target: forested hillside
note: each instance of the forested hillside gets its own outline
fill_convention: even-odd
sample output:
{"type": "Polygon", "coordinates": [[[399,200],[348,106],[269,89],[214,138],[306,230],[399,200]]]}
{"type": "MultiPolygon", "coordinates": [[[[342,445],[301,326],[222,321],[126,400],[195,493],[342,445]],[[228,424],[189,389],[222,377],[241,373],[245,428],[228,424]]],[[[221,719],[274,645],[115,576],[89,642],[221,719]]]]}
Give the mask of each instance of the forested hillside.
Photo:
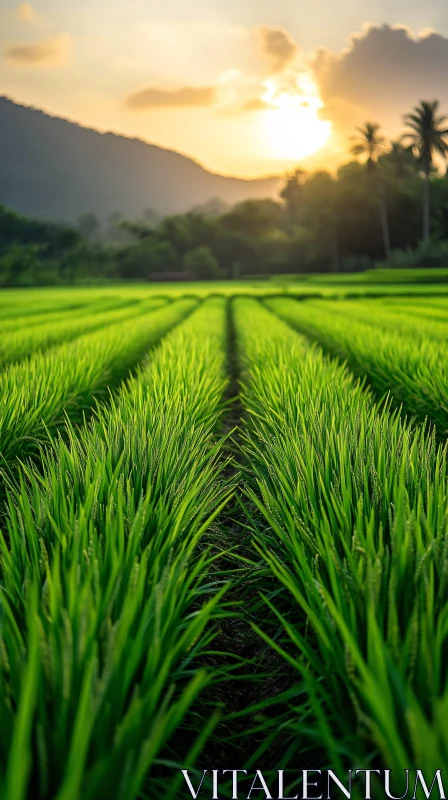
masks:
{"type": "Polygon", "coordinates": [[[209,172],[193,160],[173,151],[111,133],[102,133],[15,103],[3,96],[0,100],[0,202],[21,213],[36,217],[74,221],[87,210],[96,214],[103,220],[117,212],[125,216],[139,216],[149,208],[159,215],[182,212],[216,198],[230,204],[249,198],[258,198],[276,195],[281,179],[244,180],[220,176],[209,172]]]}

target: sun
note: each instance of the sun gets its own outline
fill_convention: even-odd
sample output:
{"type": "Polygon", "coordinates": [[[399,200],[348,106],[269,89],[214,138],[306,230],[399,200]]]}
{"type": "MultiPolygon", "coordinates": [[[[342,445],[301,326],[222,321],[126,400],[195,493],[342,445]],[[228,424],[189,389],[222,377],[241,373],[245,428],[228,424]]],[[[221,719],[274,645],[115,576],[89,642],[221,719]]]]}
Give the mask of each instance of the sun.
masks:
{"type": "Polygon", "coordinates": [[[319,112],[323,105],[316,86],[309,76],[302,74],[293,88],[281,89],[274,80],[270,79],[265,82],[266,91],[262,98],[267,107],[263,117],[264,134],[269,150],[275,157],[285,160],[299,160],[311,155],[324,146],[327,142],[331,132],[331,122],[320,119],[319,112]]]}

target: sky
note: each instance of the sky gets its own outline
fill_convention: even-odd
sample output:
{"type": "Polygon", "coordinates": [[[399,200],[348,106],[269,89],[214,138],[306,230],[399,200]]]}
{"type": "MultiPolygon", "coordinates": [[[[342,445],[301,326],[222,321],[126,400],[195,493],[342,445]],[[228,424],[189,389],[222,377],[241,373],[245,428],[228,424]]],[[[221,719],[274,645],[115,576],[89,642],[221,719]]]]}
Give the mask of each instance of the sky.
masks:
{"type": "Polygon", "coordinates": [[[151,0],[37,0],[19,3],[0,0],[0,94],[88,126],[136,137],[190,155],[211,171],[245,177],[281,174],[298,166],[309,170],[336,167],[348,159],[351,134],[366,121],[380,122],[386,136],[396,138],[402,132],[402,116],[421,99],[438,99],[448,114],[448,4],[443,0],[359,0],[313,0],[313,4],[289,0],[166,0],[156,3],[151,0]]]}

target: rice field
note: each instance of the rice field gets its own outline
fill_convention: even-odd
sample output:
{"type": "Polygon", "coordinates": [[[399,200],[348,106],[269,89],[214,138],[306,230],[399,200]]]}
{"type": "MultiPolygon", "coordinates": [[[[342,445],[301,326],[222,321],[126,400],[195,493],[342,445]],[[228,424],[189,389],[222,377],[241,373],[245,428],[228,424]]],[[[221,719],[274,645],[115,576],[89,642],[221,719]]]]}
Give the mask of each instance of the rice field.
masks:
{"type": "MultiPolygon", "coordinates": [[[[346,774],[348,768],[390,770],[396,777],[417,766],[431,776],[448,766],[448,297],[422,292],[409,297],[294,296],[292,289],[265,291],[194,292],[191,286],[162,292],[149,286],[5,292],[0,301],[0,793],[1,800],[160,800],[193,797],[181,770],[187,770],[198,797],[212,797],[211,769],[262,770],[267,777],[283,769],[296,777],[304,767],[346,774]]],[[[222,783],[221,798],[235,796],[231,779],[222,783]]],[[[400,778],[393,777],[390,790],[400,797],[400,778]]],[[[241,798],[251,788],[241,777],[241,798]]]]}

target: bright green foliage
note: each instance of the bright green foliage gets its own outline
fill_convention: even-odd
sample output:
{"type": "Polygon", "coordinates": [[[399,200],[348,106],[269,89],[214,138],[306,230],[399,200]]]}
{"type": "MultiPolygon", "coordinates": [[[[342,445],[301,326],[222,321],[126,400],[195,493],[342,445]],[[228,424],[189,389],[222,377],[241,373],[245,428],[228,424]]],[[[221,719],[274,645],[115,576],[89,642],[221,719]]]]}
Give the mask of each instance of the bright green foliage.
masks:
{"type": "Polygon", "coordinates": [[[151,313],[141,315],[137,317],[78,338],[72,342],[37,353],[28,359],[9,366],[0,375],[0,455],[3,462],[9,462],[16,456],[35,450],[37,441],[44,439],[61,420],[65,411],[72,415],[91,402],[93,394],[124,377],[129,369],[174,325],[180,322],[196,305],[196,301],[190,299],[177,301],[151,313]]]}
{"type": "Polygon", "coordinates": [[[345,275],[331,286],[318,286],[318,281],[167,285],[160,300],[160,285],[8,293],[13,304],[0,306],[0,358],[21,359],[0,369],[0,455],[4,466],[0,497],[0,797],[6,800],[129,800],[176,800],[178,766],[191,766],[215,724],[214,703],[224,702],[232,712],[206,750],[207,765],[219,766],[221,753],[247,752],[247,766],[327,766],[344,773],[346,766],[404,768],[421,764],[428,773],[447,765],[448,487],[446,448],[438,444],[448,430],[448,298],[297,300],[284,294],[361,292],[345,275]],[[222,427],[227,356],[234,343],[241,368],[242,431],[224,445],[224,431],[238,422],[239,400],[230,405],[222,427]],[[230,302],[236,327],[226,335],[227,299],[197,299],[217,290],[225,294],[267,294],[263,303],[242,296],[230,302]],[[426,414],[438,424],[433,433],[391,408],[393,402],[424,419],[426,414]],[[246,679],[256,706],[247,713],[243,699],[246,679]],[[222,454],[238,452],[242,477],[222,454]],[[204,692],[215,667],[219,690],[204,692]],[[236,488],[235,502],[219,514],[236,488]],[[224,581],[234,584],[223,599],[224,581]]]}
{"type": "Polygon", "coordinates": [[[440,434],[448,433],[448,409],[446,404],[448,383],[448,344],[425,338],[414,337],[409,329],[401,334],[332,313],[331,310],[315,305],[313,301],[300,303],[290,299],[267,299],[266,305],[288,323],[311,338],[316,339],[332,354],[347,362],[356,374],[367,375],[372,386],[380,397],[389,391],[397,404],[401,404],[405,410],[421,419],[428,417],[437,425],[440,434]]]}
{"type": "MultiPolygon", "coordinates": [[[[24,298],[17,302],[14,296],[7,302],[3,301],[0,305],[0,319],[3,327],[4,322],[11,321],[24,321],[30,318],[37,318],[41,317],[43,321],[47,315],[64,313],[66,314],[72,311],[86,306],[89,302],[88,298],[79,299],[75,296],[70,294],[66,295],[65,299],[60,299],[52,303],[43,302],[39,300],[35,302],[33,297],[28,294],[28,298],[24,298]]],[[[10,292],[8,295],[11,298],[10,292]]]]}
{"type": "Polygon", "coordinates": [[[427,309],[422,311],[414,306],[402,307],[399,312],[394,308],[383,306],[381,302],[368,300],[331,302],[315,300],[311,307],[321,312],[327,312],[340,316],[345,320],[353,320],[361,322],[409,337],[422,339],[426,338],[432,340],[448,342],[448,306],[444,317],[443,310],[427,309]],[[438,313],[439,319],[433,318],[438,313]]]}
{"type": "MultiPolygon", "coordinates": [[[[209,300],[171,334],[110,406],[99,411],[97,419],[76,433],[70,426],[68,443],[57,438],[43,455],[41,470],[23,469],[17,490],[11,492],[1,551],[2,575],[2,621],[0,704],[0,761],[3,765],[0,794],[5,800],[26,798],[30,779],[33,783],[33,796],[63,800],[131,800],[136,797],[159,753],[181,725],[184,715],[208,680],[204,673],[193,669],[193,660],[214,635],[206,625],[216,614],[221,593],[218,578],[207,577],[212,557],[200,544],[202,536],[229,495],[214,429],[219,422],[225,385],[225,301],[209,300]]],[[[178,745],[186,754],[193,743],[192,733],[178,734],[178,745]]],[[[159,797],[166,797],[167,784],[162,782],[159,797]]],[[[156,797],[153,780],[150,796],[156,797]]]]}
{"type": "Polygon", "coordinates": [[[135,318],[159,307],[164,305],[164,301],[159,299],[150,299],[138,305],[103,311],[98,309],[79,315],[73,313],[66,315],[65,319],[32,326],[26,324],[2,335],[0,341],[0,366],[20,359],[32,353],[77,337],[81,335],[135,318]]]}
{"type": "MultiPolygon", "coordinates": [[[[395,298],[393,300],[385,301],[384,308],[387,308],[399,316],[402,315],[408,316],[412,314],[414,318],[420,318],[425,321],[429,319],[434,320],[438,320],[444,322],[448,322],[448,306],[446,301],[428,300],[426,301],[421,298],[406,301],[403,299],[399,304],[395,298]]],[[[382,301],[376,301],[371,307],[374,313],[377,303],[382,301]]]]}
{"type": "MultiPolygon", "coordinates": [[[[71,320],[92,314],[96,315],[104,312],[122,307],[129,306],[138,302],[127,299],[108,297],[104,297],[95,302],[79,304],[69,307],[63,307],[53,308],[45,312],[31,313],[23,313],[19,308],[4,317],[0,311],[0,331],[3,332],[16,330],[63,321],[67,321],[69,316],[71,320]]],[[[162,305],[160,300],[154,303],[154,309],[162,305]]],[[[27,310],[32,312],[32,308],[27,310]]]]}
{"type": "Polygon", "coordinates": [[[296,673],[296,682],[285,694],[290,710],[266,721],[265,749],[283,741],[279,759],[297,766],[297,753],[320,752],[319,765],[343,770],[343,765],[377,766],[378,762],[397,771],[421,763],[430,774],[448,762],[448,689],[445,656],[448,621],[448,493],[446,452],[421,428],[413,429],[388,409],[378,409],[371,395],[342,367],[327,358],[254,300],[235,300],[235,315],[243,373],[242,400],[248,416],[243,447],[247,464],[246,477],[254,544],[266,563],[259,582],[283,631],[283,640],[270,641],[296,673]]]}
{"type": "Polygon", "coordinates": [[[212,280],[208,281],[120,284],[111,284],[106,287],[59,287],[27,289],[9,289],[3,292],[3,300],[0,299],[0,319],[16,315],[35,314],[39,312],[56,311],[66,307],[98,302],[102,298],[127,298],[141,301],[150,297],[179,298],[185,296],[194,296],[202,298],[217,294],[228,297],[237,295],[276,296],[287,293],[291,296],[350,297],[394,298],[406,301],[406,295],[415,302],[433,301],[435,294],[442,299],[448,298],[448,271],[438,270],[409,270],[409,276],[405,277],[406,270],[373,270],[369,273],[347,274],[341,273],[305,275],[297,273],[268,277],[260,275],[257,279],[212,280]],[[443,280],[437,283],[432,282],[432,272],[443,280]],[[381,277],[386,273],[394,275],[392,282],[381,277]],[[422,279],[428,274],[428,282],[422,279]],[[413,279],[413,273],[418,273],[413,279]]]}
{"type": "Polygon", "coordinates": [[[87,290],[80,290],[72,289],[60,292],[25,290],[2,291],[0,298],[0,320],[36,317],[63,312],[68,313],[74,310],[80,310],[88,305],[103,303],[108,306],[110,301],[115,300],[118,306],[124,300],[117,294],[110,294],[103,289],[87,290]]]}

